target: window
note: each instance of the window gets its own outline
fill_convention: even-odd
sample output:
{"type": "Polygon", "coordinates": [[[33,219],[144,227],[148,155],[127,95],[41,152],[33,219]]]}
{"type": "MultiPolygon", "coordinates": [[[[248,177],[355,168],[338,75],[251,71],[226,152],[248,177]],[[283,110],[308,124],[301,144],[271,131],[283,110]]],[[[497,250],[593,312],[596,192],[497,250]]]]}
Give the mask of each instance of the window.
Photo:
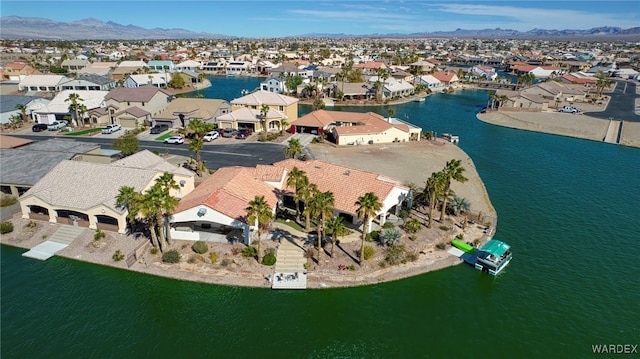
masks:
{"type": "Polygon", "coordinates": [[[284,111],[284,106],[280,105],[279,107],[278,105],[278,110],[280,111],[284,111]]]}

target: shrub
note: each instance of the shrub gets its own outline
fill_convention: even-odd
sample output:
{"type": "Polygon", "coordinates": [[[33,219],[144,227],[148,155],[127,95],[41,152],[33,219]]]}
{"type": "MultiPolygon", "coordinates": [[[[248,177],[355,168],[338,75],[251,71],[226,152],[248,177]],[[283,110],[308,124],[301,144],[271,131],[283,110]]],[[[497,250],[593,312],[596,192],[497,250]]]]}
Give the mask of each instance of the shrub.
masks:
{"type": "Polygon", "coordinates": [[[439,229],[443,231],[448,231],[450,228],[448,226],[442,225],[438,227],[440,228],[439,229]]]}
{"type": "Polygon", "coordinates": [[[412,262],[416,261],[419,257],[419,255],[417,252],[413,251],[411,252],[406,252],[405,255],[405,260],[408,262],[412,262]]]}
{"type": "Polygon", "coordinates": [[[217,253],[213,252],[211,252],[209,256],[209,258],[212,264],[213,264],[217,263],[218,259],[218,257],[217,253]]]}
{"type": "Polygon", "coordinates": [[[153,256],[154,255],[158,253],[158,248],[154,247],[153,246],[150,250],[150,252],[153,256]]]}
{"type": "Polygon", "coordinates": [[[276,263],[276,259],[275,252],[273,248],[270,248],[265,251],[265,254],[262,259],[262,264],[264,265],[271,266],[275,264],[276,263]]]}
{"type": "Polygon", "coordinates": [[[251,258],[257,256],[257,250],[256,248],[252,246],[248,246],[243,249],[242,252],[243,257],[251,258]]]}
{"type": "Polygon", "coordinates": [[[165,252],[162,257],[162,261],[166,263],[178,263],[180,260],[180,254],[175,250],[170,250],[166,252],[165,252]]]}
{"type": "Polygon", "coordinates": [[[355,265],[351,264],[348,268],[349,271],[355,271],[356,269],[355,265]]]}
{"type": "Polygon", "coordinates": [[[207,252],[209,248],[205,241],[196,241],[193,245],[192,247],[193,251],[199,254],[203,254],[207,252]]]}
{"type": "Polygon", "coordinates": [[[383,226],[381,227],[384,229],[390,229],[395,228],[394,224],[390,222],[385,222],[383,226]]]}
{"type": "Polygon", "coordinates": [[[235,256],[239,255],[243,251],[241,246],[236,246],[238,245],[231,247],[231,254],[235,256]]]}
{"type": "Polygon", "coordinates": [[[366,235],[365,240],[370,242],[373,241],[378,240],[379,236],[379,232],[374,230],[375,231],[372,231],[366,235]]]}
{"type": "Polygon", "coordinates": [[[419,231],[421,227],[421,224],[419,220],[415,218],[411,218],[407,220],[406,221],[404,225],[405,230],[410,233],[413,234],[419,231]]]}
{"type": "Polygon", "coordinates": [[[398,244],[401,236],[401,234],[397,229],[393,228],[385,230],[385,231],[380,238],[380,242],[383,244],[390,245],[398,244]]]}
{"type": "Polygon", "coordinates": [[[364,248],[363,257],[366,261],[367,260],[371,258],[375,255],[376,252],[374,248],[370,246],[365,246],[364,248]]]}
{"type": "Polygon", "coordinates": [[[399,213],[399,215],[398,215],[401,219],[405,219],[409,217],[410,213],[408,210],[404,209],[402,209],[399,213]]]}
{"type": "Polygon", "coordinates": [[[226,267],[233,263],[232,262],[230,259],[226,258],[224,258],[221,262],[220,264],[224,267],[226,267]]]}
{"type": "Polygon", "coordinates": [[[95,241],[97,241],[101,239],[106,237],[106,233],[99,228],[97,228],[95,232],[94,237],[93,237],[95,241]]]}
{"type": "Polygon", "coordinates": [[[14,227],[12,222],[7,221],[5,222],[0,223],[0,234],[4,234],[13,232],[14,228],[14,227]]]}
{"type": "Polygon", "coordinates": [[[205,262],[204,258],[200,255],[196,254],[192,254],[187,261],[188,263],[193,264],[197,262],[205,263],[203,262],[205,262]]]}
{"type": "Polygon", "coordinates": [[[114,253],[112,257],[113,260],[117,262],[122,260],[126,257],[125,256],[121,251],[122,250],[117,249],[114,253]]]}
{"type": "Polygon", "coordinates": [[[435,248],[442,250],[446,249],[446,243],[444,242],[438,242],[435,246],[437,247],[435,248]]]}
{"type": "Polygon", "coordinates": [[[0,207],[4,207],[13,205],[13,204],[17,203],[18,199],[14,196],[10,195],[7,195],[3,193],[0,197],[0,207]]]}
{"type": "Polygon", "coordinates": [[[26,224],[25,223],[24,228],[36,228],[38,227],[38,223],[32,220],[31,220],[26,224]]]}
{"type": "Polygon", "coordinates": [[[404,245],[390,245],[387,249],[385,255],[384,261],[389,265],[397,265],[406,262],[405,255],[405,249],[404,245]]]}

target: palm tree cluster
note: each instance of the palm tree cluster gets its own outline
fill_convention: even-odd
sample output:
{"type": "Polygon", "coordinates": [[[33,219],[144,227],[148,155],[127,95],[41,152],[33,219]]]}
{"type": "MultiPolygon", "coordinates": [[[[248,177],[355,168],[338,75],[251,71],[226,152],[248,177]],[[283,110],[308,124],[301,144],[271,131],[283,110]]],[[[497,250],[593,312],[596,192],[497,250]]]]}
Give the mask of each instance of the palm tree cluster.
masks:
{"type": "Polygon", "coordinates": [[[612,85],[613,81],[608,79],[606,74],[602,71],[599,71],[596,76],[596,86],[597,94],[598,98],[602,97],[602,92],[603,94],[604,89],[612,85]]]}
{"type": "MultiPolygon", "coordinates": [[[[327,234],[331,235],[332,248],[329,256],[333,257],[335,244],[338,243],[340,237],[349,233],[344,222],[344,218],[334,214],[335,198],[331,191],[320,191],[315,184],[311,182],[304,171],[294,167],[289,173],[286,180],[286,184],[289,188],[293,188],[293,197],[296,207],[296,222],[300,222],[300,214],[305,215],[305,231],[311,231],[311,220],[314,219],[316,224],[318,253],[317,261],[320,266],[323,249],[323,239],[327,234]],[[300,208],[301,202],[305,205],[301,212],[300,208]]],[[[370,219],[374,217],[382,207],[382,203],[374,193],[370,192],[358,198],[355,203],[358,207],[357,212],[358,218],[364,220],[362,239],[359,264],[362,265],[363,259],[364,244],[369,227],[370,219]]]]}
{"type": "MultiPolygon", "coordinates": [[[[448,199],[452,192],[451,187],[452,180],[463,183],[468,180],[462,173],[466,170],[461,164],[461,160],[452,159],[446,163],[445,167],[441,171],[432,173],[431,177],[427,179],[423,194],[428,203],[429,212],[427,228],[432,228],[433,212],[440,204],[440,221],[444,220],[444,217],[446,212],[448,199]]],[[[463,203],[458,206],[458,210],[468,210],[468,202],[465,200],[455,200],[463,203]]]]}
{"type": "Polygon", "coordinates": [[[168,219],[175,210],[178,204],[178,200],[174,197],[170,195],[170,190],[180,188],[173,177],[173,174],[165,172],[164,174],[156,179],[153,186],[143,193],[135,191],[135,188],[128,186],[124,186],[120,188],[116,200],[117,205],[128,210],[127,218],[130,226],[137,219],[141,219],[149,231],[152,245],[163,251],[164,244],[170,245],[170,233],[168,229],[168,219]]]}

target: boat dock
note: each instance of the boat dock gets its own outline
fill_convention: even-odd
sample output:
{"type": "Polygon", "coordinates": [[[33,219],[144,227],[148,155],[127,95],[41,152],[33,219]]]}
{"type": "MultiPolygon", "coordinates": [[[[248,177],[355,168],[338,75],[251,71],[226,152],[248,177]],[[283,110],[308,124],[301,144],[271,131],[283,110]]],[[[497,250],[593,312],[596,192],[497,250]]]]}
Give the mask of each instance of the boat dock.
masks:
{"type": "Polygon", "coordinates": [[[455,247],[452,247],[446,252],[457,257],[461,259],[467,263],[473,266],[476,264],[478,256],[478,251],[474,251],[473,253],[463,251],[455,247]]]}
{"type": "Polygon", "coordinates": [[[306,263],[305,252],[303,248],[303,242],[296,239],[288,239],[282,238],[277,250],[276,256],[277,260],[275,267],[275,273],[271,279],[272,289],[307,289],[307,273],[304,264],[306,263]]]}

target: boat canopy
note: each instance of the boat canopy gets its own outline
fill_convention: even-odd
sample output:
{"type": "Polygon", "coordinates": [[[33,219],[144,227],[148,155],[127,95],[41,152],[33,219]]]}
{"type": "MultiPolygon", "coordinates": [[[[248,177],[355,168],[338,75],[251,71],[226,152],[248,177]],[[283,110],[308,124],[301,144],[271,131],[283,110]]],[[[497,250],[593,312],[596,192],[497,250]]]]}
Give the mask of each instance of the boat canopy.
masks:
{"type": "Polygon", "coordinates": [[[491,254],[497,257],[501,257],[503,255],[510,249],[509,245],[501,241],[492,239],[487,242],[480,250],[491,254]]]}

